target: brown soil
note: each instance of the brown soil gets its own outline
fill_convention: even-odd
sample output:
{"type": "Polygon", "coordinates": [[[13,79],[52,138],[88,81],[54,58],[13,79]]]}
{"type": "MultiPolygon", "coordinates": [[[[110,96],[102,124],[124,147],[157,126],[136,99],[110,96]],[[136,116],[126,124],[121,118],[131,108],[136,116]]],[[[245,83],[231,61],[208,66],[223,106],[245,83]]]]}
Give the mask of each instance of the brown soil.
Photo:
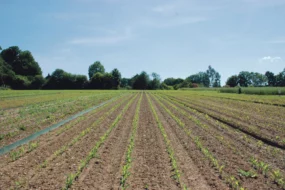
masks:
{"type": "Polygon", "coordinates": [[[261,123],[263,122],[253,121],[259,125],[253,125],[244,119],[240,118],[236,118],[235,116],[228,113],[223,113],[221,109],[216,109],[213,107],[209,107],[208,108],[206,104],[200,104],[192,102],[192,101],[179,98],[178,100],[187,103],[189,107],[190,107],[199,111],[207,114],[212,117],[221,121],[248,134],[255,138],[257,138],[265,143],[269,145],[275,146],[280,148],[285,149],[285,145],[276,139],[275,137],[278,136],[282,139],[285,138],[285,133],[281,133],[269,127],[259,127],[264,124],[261,123]]]}
{"type": "Polygon", "coordinates": [[[127,148],[128,142],[132,127],[132,121],[134,117],[135,110],[138,102],[138,97],[135,102],[129,108],[122,119],[117,126],[112,132],[108,138],[98,152],[96,159],[92,159],[87,168],[83,170],[83,171],[76,182],[72,187],[72,189],[112,189],[112,186],[119,183],[119,179],[116,179],[116,174],[121,173],[120,166],[125,152],[127,148]]]}
{"type": "MultiPolygon", "coordinates": [[[[65,186],[65,183],[67,175],[76,172],[80,163],[80,161],[84,159],[95,145],[100,138],[107,130],[120,112],[122,110],[117,110],[116,115],[113,115],[100,124],[100,127],[92,131],[76,144],[73,146],[66,152],[61,156],[55,158],[48,166],[48,167],[35,173],[31,176],[29,176],[28,185],[28,189],[37,189],[40,187],[43,189],[60,189],[65,186]]],[[[130,107],[127,111],[130,111],[130,107]]]]}
{"type": "MultiPolygon", "coordinates": [[[[213,135],[201,127],[197,125],[186,117],[170,107],[169,108],[173,114],[174,113],[182,122],[184,122],[187,127],[191,129],[193,136],[199,136],[201,140],[203,145],[209,149],[214,155],[225,167],[224,171],[230,175],[234,176],[242,182],[243,187],[246,187],[246,189],[281,189],[278,187],[268,178],[259,174],[257,178],[250,178],[242,177],[238,175],[238,171],[241,169],[245,171],[252,169],[251,164],[248,162],[250,157],[246,157],[245,151],[242,149],[246,149],[242,146],[236,147],[241,154],[237,154],[230,148],[216,139],[213,135]]],[[[231,139],[227,139],[225,140],[231,141],[231,139]]],[[[163,111],[163,108],[159,109],[163,111]]],[[[169,117],[168,115],[164,117],[169,117]]]]}
{"type": "MultiPolygon", "coordinates": [[[[35,150],[25,155],[16,161],[11,163],[6,166],[2,165],[2,163],[8,163],[10,160],[9,155],[7,154],[1,157],[1,163],[2,167],[0,173],[0,189],[4,188],[5,189],[13,185],[17,181],[23,181],[24,184],[26,184],[29,176],[27,174],[32,175],[40,170],[47,170],[39,167],[39,165],[61,147],[69,142],[82,131],[88,127],[101,116],[119,101],[122,101],[122,98],[106,107],[100,112],[95,114],[83,121],[62,133],[58,136],[55,135],[60,128],[42,136],[37,139],[39,143],[39,147],[35,150]]],[[[104,122],[97,126],[90,134],[105,130],[107,126],[115,116],[119,114],[120,111],[124,105],[122,105],[104,122]]],[[[86,139],[80,139],[84,142],[89,139],[85,136],[86,139]]]]}
{"type": "MultiPolygon", "coordinates": [[[[52,121],[51,118],[46,118],[50,116],[50,114],[48,113],[43,113],[39,115],[36,113],[31,114],[25,117],[22,117],[18,114],[15,118],[14,116],[15,121],[11,121],[9,124],[5,124],[2,129],[0,133],[1,134],[7,134],[10,132],[14,132],[16,133],[9,137],[4,137],[4,139],[0,140],[0,147],[10,144],[26,137],[30,135],[39,130],[41,130],[66,118],[76,113],[91,106],[88,106],[85,108],[79,101],[72,104],[72,102],[68,103],[65,107],[61,108],[55,113],[52,115],[55,120],[56,121],[52,121]],[[19,127],[22,126],[26,127],[25,130],[20,130],[19,127]],[[67,105],[71,104],[75,107],[71,107],[67,105]],[[61,110],[65,110],[64,112],[61,110]]],[[[103,102],[106,101],[111,98],[104,97],[100,97],[96,103],[95,105],[103,102]]]]}
{"type": "Polygon", "coordinates": [[[284,166],[285,158],[285,151],[281,149],[276,148],[266,144],[258,145],[258,139],[253,138],[240,131],[236,130],[225,124],[223,124],[224,127],[219,126],[223,123],[217,123],[217,121],[211,118],[206,119],[204,114],[198,114],[194,112],[189,112],[186,106],[182,106],[174,102],[171,102],[175,105],[181,109],[189,113],[189,115],[195,116],[197,118],[205,124],[210,127],[204,130],[208,133],[216,137],[223,137],[222,141],[226,143],[228,147],[234,151],[234,154],[242,154],[246,158],[251,158],[252,156],[264,161],[269,164],[273,167],[278,168],[285,170],[285,164],[284,166]],[[273,154],[272,152],[276,151],[278,149],[278,153],[273,154]],[[241,146],[244,149],[240,149],[241,146]]]}
{"type": "Polygon", "coordinates": [[[166,151],[166,147],[161,133],[153,116],[149,105],[145,95],[144,96],[141,105],[141,109],[139,117],[139,123],[137,131],[137,135],[135,141],[135,145],[132,156],[133,160],[131,167],[130,176],[127,182],[129,189],[147,189],[151,190],[154,189],[180,189],[177,185],[175,181],[170,177],[172,176],[170,159],[166,151]]]}
{"type": "MultiPolygon", "coordinates": [[[[181,173],[180,184],[172,177],[174,173],[169,155],[167,151],[167,147],[147,99],[146,92],[143,93],[139,115],[139,120],[131,162],[130,175],[127,179],[127,189],[143,189],[147,190],[154,189],[183,189],[183,185],[195,190],[223,190],[232,189],[226,181],[225,176],[233,176],[240,181],[242,187],[253,190],[268,190],[283,189],[274,183],[271,177],[266,177],[257,171],[249,162],[249,158],[253,156],[269,164],[273,168],[279,168],[283,174],[285,168],[284,161],[285,151],[266,144],[257,147],[258,140],[222,122],[218,122],[209,114],[218,114],[225,116],[219,108],[215,113],[215,107],[220,108],[216,102],[203,105],[201,100],[193,102],[186,98],[179,97],[181,104],[171,100],[164,96],[148,95],[164,128],[174,153],[178,168],[181,173]],[[222,176],[196,145],[194,139],[198,136],[201,142],[225,168],[222,176]],[[190,134],[186,133],[163,107],[160,103],[164,105],[180,120],[185,124],[185,128],[191,130],[190,134]],[[258,177],[254,178],[246,177],[239,174],[240,169],[247,171],[252,170],[258,172],[258,177]],[[199,120],[199,125],[190,119],[189,115],[199,120]],[[169,103],[170,102],[179,109],[174,109],[169,103]],[[270,153],[274,151],[279,151],[276,155],[270,153]],[[192,111],[189,107],[201,112],[192,111]],[[186,112],[185,116],[181,111],[186,112]]],[[[123,115],[119,122],[99,149],[95,158],[91,159],[89,163],[75,180],[70,189],[121,189],[120,184],[123,166],[124,166],[136,108],[141,93],[133,93],[133,95],[122,97],[97,111],[86,114],[86,118],[75,125],[75,120],[71,121],[72,128],[65,128],[67,124],[47,134],[41,136],[36,140],[40,145],[31,152],[25,154],[13,163],[8,153],[0,157],[0,189],[62,189],[65,185],[67,175],[77,171],[81,160],[85,158],[101,137],[108,129],[130,99],[136,95],[138,95],[123,115]],[[68,147],[62,155],[54,156],[55,152],[72,141],[77,136],[104,115],[106,118],[72,146],[68,147]],[[106,113],[118,103],[122,104],[107,117],[106,113]],[[45,160],[49,161],[45,167],[39,167],[45,160]],[[65,129],[63,133],[57,134],[61,129],[65,129]]],[[[256,122],[262,123],[266,118],[261,119],[265,111],[261,113],[252,113],[256,122]]],[[[238,112],[237,107],[227,108],[229,112],[238,112]]],[[[230,115],[226,116],[234,121],[239,121],[230,115]]],[[[249,124],[244,119],[242,123],[249,124]]]]}

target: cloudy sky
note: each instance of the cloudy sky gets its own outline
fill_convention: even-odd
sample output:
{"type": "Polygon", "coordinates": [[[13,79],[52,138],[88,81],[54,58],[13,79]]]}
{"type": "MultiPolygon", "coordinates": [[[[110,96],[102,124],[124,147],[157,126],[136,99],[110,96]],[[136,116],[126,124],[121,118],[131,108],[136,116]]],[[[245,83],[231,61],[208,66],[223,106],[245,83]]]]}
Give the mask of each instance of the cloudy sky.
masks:
{"type": "Polygon", "coordinates": [[[263,73],[268,70],[277,73],[285,68],[285,0],[24,0],[0,0],[0,47],[5,48],[16,44],[23,50],[30,50],[42,68],[44,75],[60,68],[72,73],[87,75],[89,65],[98,60],[104,65],[106,70],[110,71],[114,68],[118,68],[124,77],[130,77],[142,71],[157,72],[163,79],[169,77],[180,77],[184,78],[190,75],[207,69],[209,64],[221,73],[223,84],[228,77],[243,70],[250,71],[255,71],[263,73]]]}

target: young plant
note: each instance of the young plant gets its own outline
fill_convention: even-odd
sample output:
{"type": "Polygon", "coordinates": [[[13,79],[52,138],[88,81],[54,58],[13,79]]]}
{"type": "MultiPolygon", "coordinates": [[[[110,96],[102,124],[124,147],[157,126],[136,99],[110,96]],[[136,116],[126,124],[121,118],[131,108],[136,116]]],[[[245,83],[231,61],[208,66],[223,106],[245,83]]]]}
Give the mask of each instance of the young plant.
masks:
{"type": "Polygon", "coordinates": [[[135,116],[133,122],[133,126],[131,135],[130,140],[130,141],[127,152],[125,161],[125,165],[123,166],[122,175],[120,183],[123,190],[125,190],[128,186],[126,183],[127,179],[130,175],[130,171],[129,171],[131,167],[132,157],[131,158],[135,143],[135,138],[137,131],[138,124],[139,118],[140,104],[141,106],[142,96],[144,95],[141,95],[139,100],[138,105],[135,112],[135,116]]]}
{"type": "Polygon", "coordinates": [[[102,145],[108,137],[112,131],[117,125],[120,120],[121,120],[123,115],[127,110],[136,97],[136,96],[130,100],[113,122],[107,131],[105,132],[103,136],[101,136],[99,141],[97,141],[95,145],[91,150],[85,159],[81,160],[80,164],[78,167],[77,172],[73,174],[69,174],[67,177],[66,182],[64,189],[66,190],[70,188],[73,183],[73,181],[77,179],[80,174],[82,173],[83,169],[87,166],[91,159],[95,157],[97,154],[98,150],[102,145]]]}

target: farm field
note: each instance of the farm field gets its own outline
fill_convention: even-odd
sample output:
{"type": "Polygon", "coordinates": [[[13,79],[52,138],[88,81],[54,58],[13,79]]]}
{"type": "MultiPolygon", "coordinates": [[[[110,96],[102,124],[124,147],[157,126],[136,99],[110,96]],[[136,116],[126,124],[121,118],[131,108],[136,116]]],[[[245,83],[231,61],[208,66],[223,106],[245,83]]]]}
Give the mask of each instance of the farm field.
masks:
{"type": "Polygon", "coordinates": [[[0,189],[148,189],[186,189],[199,190],[209,189],[224,190],[231,189],[238,190],[285,189],[285,96],[259,96],[253,95],[223,94],[213,91],[97,91],[87,90],[85,91],[6,91],[0,92],[0,149],[21,139],[25,138],[84,110],[89,109],[89,111],[63,124],[59,127],[47,133],[0,156],[0,189]]]}

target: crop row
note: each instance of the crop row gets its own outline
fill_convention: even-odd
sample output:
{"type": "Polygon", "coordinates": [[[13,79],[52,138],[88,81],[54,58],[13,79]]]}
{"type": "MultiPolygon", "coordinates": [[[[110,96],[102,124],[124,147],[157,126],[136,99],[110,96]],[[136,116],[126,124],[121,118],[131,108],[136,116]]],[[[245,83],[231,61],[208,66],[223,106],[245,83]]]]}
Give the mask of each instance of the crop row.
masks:
{"type": "Polygon", "coordinates": [[[10,110],[5,114],[4,114],[2,119],[1,126],[6,126],[12,123],[14,124],[19,121],[25,120],[23,121],[27,122],[36,117],[41,116],[44,118],[42,119],[47,119],[58,112],[62,112],[63,113],[66,109],[71,108],[75,106],[79,107],[79,106],[83,107],[87,105],[90,106],[90,104],[92,105],[94,100],[96,100],[95,103],[99,100],[96,99],[103,99],[107,97],[112,97],[115,95],[111,94],[95,94],[95,95],[87,97],[88,96],[80,97],[74,97],[71,99],[57,100],[53,102],[40,104],[36,104],[26,107],[24,107],[14,111],[14,112],[10,110]]]}
{"type": "Polygon", "coordinates": [[[13,137],[16,136],[22,132],[31,132],[37,129],[43,128],[44,126],[48,125],[53,124],[63,119],[69,115],[70,115],[87,108],[91,105],[97,104],[105,101],[112,98],[114,96],[112,95],[108,96],[101,96],[94,99],[94,97],[88,101],[85,102],[84,105],[79,105],[82,103],[73,103],[66,106],[62,108],[57,108],[56,104],[55,106],[54,104],[54,111],[50,112],[47,110],[43,112],[39,112],[28,116],[28,117],[24,119],[21,117],[16,118],[18,119],[13,118],[12,117],[10,122],[13,122],[13,124],[9,126],[5,125],[6,130],[4,130],[9,132],[6,132],[6,134],[3,130],[0,139],[8,139],[13,137]],[[17,126],[19,127],[14,127],[12,126],[17,126]]]}
{"type": "Polygon", "coordinates": [[[170,97],[170,99],[178,101],[182,103],[187,103],[187,106],[197,110],[197,111],[205,113],[215,119],[223,122],[230,126],[235,128],[264,142],[265,143],[284,149],[285,147],[285,134],[279,133],[277,136],[275,133],[276,131],[272,129],[268,128],[269,129],[257,127],[256,125],[247,124],[249,123],[243,121],[247,120],[243,117],[238,119],[235,119],[233,115],[227,115],[231,113],[226,112],[222,112],[224,111],[220,109],[219,110],[212,108],[207,107],[204,105],[191,102],[193,101],[172,97],[170,97]]]}
{"type": "MultiPolygon", "coordinates": [[[[94,95],[94,92],[95,91],[87,91],[89,90],[83,91],[72,91],[68,90],[66,91],[39,91],[40,93],[33,95],[28,96],[24,94],[30,92],[28,91],[12,91],[8,92],[9,94],[2,98],[1,97],[0,106],[3,109],[19,108],[20,107],[34,105],[44,103],[52,102],[56,100],[62,100],[70,98],[82,97],[85,96],[94,95]],[[22,93],[20,92],[25,92],[21,95],[18,95],[22,93]]],[[[96,91],[95,93],[98,94],[103,94],[107,92],[105,91],[96,91]]],[[[112,91],[108,91],[108,93],[122,93],[120,92],[112,91]]],[[[3,91],[1,94],[4,93],[3,91]]]]}
{"type": "Polygon", "coordinates": [[[97,141],[95,145],[91,150],[85,159],[81,160],[80,164],[78,167],[77,171],[74,173],[68,174],[66,179],[66,183],[63,189],[69,189],[72,185],[75,179],[76,180],[82,172],[85,167],[87,166],[91,159],[93,159],[97,154],[97,152],[102,145],[109,136],[112,131],[117,125],[122,118],[125,113],[130,106],[131,104],[137,96],[135,96],[135,97],[131,99],[123,109],[122,111],[116,118],[105,133],[103,134],[105,135],[101,136],[99,141],[97,141]]]}
{"type": "MultiPolygon", "coordinates": [[[[121,101],[120,97],[113,98],[112,101],[108,102],[100,107],[73,120],[67,124],[61,127],[53,133],[52,132],[47,134],[50,138],[54,138],[54,135],[58,136],[64,132],[72,128],[78,124],[83,121],[87,121],[89,118],[93,117],[93,115],[99,112],[103,109],[111,104],[112,102],[119,101],[119,104],[117,104],[113,107],[107,113],[103,113],[105,114],[109,113],[115,109],[120,105],[121,105],[123,100],[125,101],[129,96],[123,96],[121,101]]],[[[39,147],[39,141],[37,140],[38,141],[33,141],[19,147],[9,153],[11,162],[12,161],[14,161],[25,155],[25,154],[30,152],[34,150],[39,147]]],[[[64,146],[60,149],[56,151],[58,155],[59,152],[63,153],[64,148],[66,148],[72,146],[77,141],[88,133],[90,129],[94,128],[99,122],[97,119],[92,125],[92,126],[85,130],[81,131],[77,138],[74,138],[72,143],[68,144],[70,146],[64,146]]],[[[47,163],[46,161],[39,165],[44,168],[47,163]]],[[[102,120],[103,115],[99,120],[102,121],[102,120]]],[[[46,140],[49,141],[49,139],[46,140]]]]}
{"type": "Polygon", "coordinates": [[[270,128],[276,130],[280,130],[280,132],[284,132],[284,120],[282,119],[284,114],[284,109],[280,107],[280,108],[272,106],[256,104],[240,102],[241,101],[228,101],[222,100],[224,101],[213,99],[208,98],[190,97],[192,98],[187,97],[181,98],[190,101],[195,105],[205,107],[206,104],[208,108],[212,108],[229,116],[236,119],[241,119],[245,122],[254,125],[264,129],[270,128]]]}
{"type": "MultiPolygon", "coordinates": [[[[91,124],[91,126],[83,130],[66,144],[62,146],[53,153],[52,156],[51,156],[42,163],[40,165],[42,168],[46,167],[49,161],[53,161],[57,156],[61,155],[69,148],[70,148],[79,141],[85,136],[95,129],[99,124],[107,118],[116,110],[123,104],[125,103],[127,99],[120,102],[113,107],[102,115],[102,116],[91,124]]],[[[87,118],[83,119],[86,120],[86,119],[87,118]]]]}
{"type": "MultiPolygon", "coordinates": [[[[108,106],[113,102],[118,100],[118,99],[122,97],[116,97],[111,100],[113,101],[107,102],[107,103],[92,111],[88,113],[83,115],[69,123],[57,131],[56,134],[57,136],[68,130],[82,121],[84,121],[92,117],[92,115],[96,114],[108,106]]],[[[129,97],[128,95],[127,98],[129,97]]]]}
{"type": "Polygon", "coordinates": [[[126,155],[125,162],[122,168],[122,176],[120,182],[121,188],[124,190],[128,187],[126,181],[127,183],[127,180],[130,175],[130,171],[132,160],[132,154],[135,144],[135,140],[137,133],[138,124],[139,120],[139,115],[141,103],[143,95],[141,94],[140,98],[138,102],[138,106],[136,108],[135,115],[132,124],[132,130],[131,134],[127,151],[126,155]]]}
{"type": "MultiPolygon", "coordinates": [[[[214,127],[215,125],[216,130],[220,131],[224,135],[213,134],[211,134],[220,140],[218,141],[224,142],[225,140],[224,141],[225,135],[224,137],[225,131],[228,136],[229,134],[230,138],[232,138],[236,139],[249,149],[253,149],[263,155],[261,156],[264,157],[271,157],[275,158],[277,157],[281,160],[283,160],[282,154],[282,150],[278,148],[268,145],[259,140],[254,138],[249,135],[229,126],[220,121],[216,120],[205,113],[201,112],[198,111],[190,107],[188,103],[184,101],[180,101],[177,99],[173,99],[175,98],[170,99],[168,96],[164,96],[160,94],[160,96],[167,100],[167,103],[170,104],[170,102],[174,103],[179,106],[188,111],[191,113],[189,117],[193,117],[193,114],[194,115],[213,124],[214,127]],[[234,137],[239,136],[236,138],[234,137]],[[266,150],[266,155],[265,153],[266,150]]],[[[235,148],[234,144],[227,142],[226,142],[228,146],[237,151],[239,147],[235,148]]],[[[184,114],[182,110],[179,107],[179,111],[183,114],[184,114]]],[[[208,130],[210,129],[212,128],[208,128],[208,130]]]]}
{"type": "MultiPolygon", "coordinates": [[[[183,115],[184,115],[203,130],[206,132],[204,133],[210,135],[213,137],[222,144],[228,149],[230,149],[234,154],[238,153],[237,156],[242,155],[244,155],[245,152],[240,152],[239,147],[237,147],[235,143],[231,143],[228,137],[224,136],[226,131],[227,131],[226,135],[229,131],[230,133],[230,128],[229,128],[218,121],[218,125],[223,127],[223,136],[218,136],[217,134],[213,133],[213,127],[209,127],[208,125],[203,122],[200,122],[197,118],[193,117],[193,114],[195,115],[199,114],[200,115],[202,114],[196,111],[191,109],[190,111],[188,107],[186,107],[192,114],[188,114],[180,108],[179,108],[174,105],[170,103],[169,98],[167,101],[163,101],[166,102],[171,107],[175,110],[183,115]]],[[[264,162],[260,160],[259,159],[259,164],[261,168],[266,168],[270,171],[271,175],[271,180],[272,180],[280,186],[283,187],[284,185],[284,178],[281,172],[276,168],[270,166],[264,162]]],[[[195,140],[196,144],[200,147],[201,151],[209,158],[213,161],[212,162],[216,168],[220,171],[225,166],[219,166],[213,158],[208,152],[208,150],[202,149],[198,142],[199,142],[198,136],[195,140]]],[[[242,175],[248,177],[256,176],[253,167],[253,170],[245,171],[241,170],[241,168],[239,171],[241,176],[242,175]]],[[[250,152],[246,152],[246,158],[256,156],[250,152]]],[[[183,126],[184,125],[176,116],[175,120],[183,126]]],[[[212,119],[206,115],[205,115],[204,119],[208,120],[212,119]]],[[[251,162],[248,158],[247,162],[251,162]]],[[[269,177],[265,175],[265,179],[269,177]]],[[[243,156],[239,159],[241,159],[245,156],[243,156]]],[[[264,172],[260,173],[264,175],[264,172]]],[[[231,131],[234,132],[238,132],[236,131],[231,131]]],[[[165,105],[161,105],[162,107],[165,105]]],[[[159,99],[161,100],[160,96],[159,99]]],[[[169,109],[168,112],[170,112],[169,109]]]]}
{"type": "Polygon", "coordinates": [[[169,109],[156,98],[153,95],[153,97],[156,101],[168,114],[173,120],[175,120],[178,125],[184,132],[192,141],[196,145],[197,149],[201,151],[205,157],[206,158],[209,160],[212,165],[219,173],[221,178],[225,180],[233,189],[243,190],[244,189],[241,184],[241,183],[237,178],[232,175],[228,174],[224,172],[225,164],[221,164],[221,163],[214,155],[209,149],[205,148],[202,143],[199,137],[194,135],[191,130],[191,129],[188,128],[184,122],[180,119],[169,109]]]}
{"type": "Polygon", "coordinates": [[[158,128],[159,128],[164,140],[165,144],[166,144],[167,152],[170,158],[173,171],[174,171],[173,177],[177,182],[183,189],[187,190],[187,186],[186,185],[182,183],[181,178],[181,172],[179,171],[176,159],[174,150],[168,137],[167,133],[166,133],[164,128],[153,105],[152,101],[150,99],[148,94],[147,96],[148,102],[151,108],[152,113],[155,118],[158,128]]]}

